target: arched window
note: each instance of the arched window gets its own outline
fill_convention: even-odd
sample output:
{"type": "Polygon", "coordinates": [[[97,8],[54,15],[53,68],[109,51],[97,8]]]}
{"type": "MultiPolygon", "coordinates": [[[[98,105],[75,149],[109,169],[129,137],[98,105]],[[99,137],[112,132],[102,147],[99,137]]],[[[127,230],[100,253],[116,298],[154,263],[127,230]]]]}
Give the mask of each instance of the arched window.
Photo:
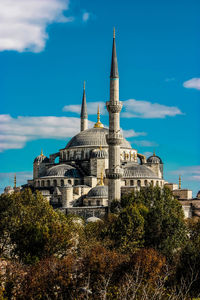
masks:
{"type": "Polygon", "coordinates": [[[50,187],[50,180],[47,180],[47,187],[50,187]]]}
{"type": "Polygon", "coordinates": [[[141,185],[141,181],[139,180],[137,180],[137,186],[140,187],[141,185]]]}
{"type": "Polygon", "coordinates": [[[41,186],[44,187],[44,180],[41,181],[41,186]]]}
{"type": "Polygon", "coordinates": [[[56,187],[57,185],[57,180],[53,180],[53,186],[56,187]]]}
{"type": "Polygon", "coordinates": [[[38,187],[40,187],[40,181],[38,181],[37,185],[38,183],[38,187]]]}
{"type": "Polygon", "coordinates": [[[154,186],[154,183],[152,179],[151,181],[151,185],[154,186]]]}
{"type": "Polygon", "coordinates": [[[146,179],[144,182],[145,187],[146,186],[148,185],[148,181],[146,179]]]}
{"type": "Polygon", "coordinates": [[[60,182],[61,186],[62,188],[64,185],[64,180],[62,178],[60,182]]]}
{"type": "Polygon", "coordinates": [[[130,186],[133,186],[134,184],[134,180],[130,180],[130,186]]]}
{"type": "Polygon", "coordinates": [[[88,202],[88,206],[91,206],[91,201],[89,200],[88,202]]]}
{"type": "Polygon", "coordinates": [[[100,206],[100,200],[97,200],[96,204],[97,202],[97,206],[100,206]]]}
{"type": "Polygon", "coordinates": [[[74,185],[78,185],[79,181],[77,180],[75,180],[74,183],[74,185]]]}
{"type": "Polygon", "coordinates": [[[159,182],[157,180],[156,182],[156,186],[159,186],[159,182]]]}
{"type": "Polygon", "coordinates": [[[72,184],[72,182],[69,178],[68,183],[68,184],[72,184]]]}

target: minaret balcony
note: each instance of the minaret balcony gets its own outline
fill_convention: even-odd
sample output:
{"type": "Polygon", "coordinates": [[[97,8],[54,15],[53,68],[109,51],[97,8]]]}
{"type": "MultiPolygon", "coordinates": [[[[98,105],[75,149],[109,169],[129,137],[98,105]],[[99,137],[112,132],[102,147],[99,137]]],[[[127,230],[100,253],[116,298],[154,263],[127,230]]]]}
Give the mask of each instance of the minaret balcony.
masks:
{"type": "Polygon", "coordinates": [[[110,133],[106,135],[106,140],[109,146],[110,145],[121,145],[123,141],[123,136],[119,133],[114,133],[110,134],[110,133]]]}
{"type": "Polygon", "coordinates": [[[107,100],[106,105],[108,112],[115,113],[120,113],[120,112],[122,108],[122,106],[123,106],[121,101],[111,101],[113,102],[108,101],[107,100]]]}
{"type": "Polygon", "coordinates": [[[119,168],[120,169],[110,169],[112,170],[107,169],[105,170],[106,172],[106,177],[109,179],[121,179],[123,176],[123,169],[119,168]]]}

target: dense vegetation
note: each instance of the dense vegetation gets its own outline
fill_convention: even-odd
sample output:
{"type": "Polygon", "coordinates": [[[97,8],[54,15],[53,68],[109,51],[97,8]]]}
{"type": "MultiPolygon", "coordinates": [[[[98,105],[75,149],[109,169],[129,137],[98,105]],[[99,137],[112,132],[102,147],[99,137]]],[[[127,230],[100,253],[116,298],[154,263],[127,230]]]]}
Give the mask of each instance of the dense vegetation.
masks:
{"type": "Polygon", "coordinates": [[[168,189],[162,190],[158,187],[146,187],[139,192],[125,195],[120,203],[112,202],[111,212],[104,220],[94,223],[86,223],[80,217],[66,216],[62,213],[54,210],[39,193],[34,194],[29,190],[7,195],[0,195],[0,300],[7,299],[97,299],[119,300],[132,299],[191,299],[200,295],[200,220],[185,221],[181,206],[168,189]]]}

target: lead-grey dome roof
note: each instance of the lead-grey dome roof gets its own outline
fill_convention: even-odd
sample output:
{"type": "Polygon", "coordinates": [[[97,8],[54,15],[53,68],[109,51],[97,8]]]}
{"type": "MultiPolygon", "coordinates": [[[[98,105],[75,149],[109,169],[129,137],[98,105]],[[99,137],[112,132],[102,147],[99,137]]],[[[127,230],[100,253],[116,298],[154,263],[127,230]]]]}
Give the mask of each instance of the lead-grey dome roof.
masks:
{"type": "Polygon", "coordinates": [[[125,178],[137,178],[135,179],[144,178],[151,178],[153,179],[158,178],[154,172],[147,167],[143,165],[135,164],[128,164],[124,167],[124,171],[123,176],[125,178]]]}
{"type": "Polygon", "coordinates": [[[99,185],[95,187],[90,190],[87,195],[87,198],[108,198],[108,186],[100,185],[99,185]]]}
{"type": "Polygon", "coordinates": [[[86,223],[90,223],[91,221],[91,223],[96,222],[102,221],[101,222],[103,221],[101,219],[94,216],[93,217],[89,217],[86,221],[86,223]]]}
{"type": "Polygon", "coordinates": [[[65,164],[61,164],[52,167],[47,170],[47,176],[57,176],[62,177],[77,178],[81,177],[81,176],[78,170],[75,168],[69,165],[65,164]]]}
{"type": "Polygon", "coordinates": [[[45,162],[49,162],[49,160],[46,156],[42,155],[38,155],[34,160],[34,162],[40,162],[38,163],[45,162]]]}
{"type": "Polygon", "coordinates": [[[155,155],[153,155],[151,156],[147,159],[148,164],[149,163],[162,164],[162,162],[161,158],[155,155]]]}
{"type": "MultiPolygon", "coordinates": [[[[110,131],[106,128],[90,128],[79,133],[70,140],[67,145],[66,148],[83,147],[89,146],[108,147],[107,141],[106,140],[106,136],[109,132],[110,131]]],[[[123,142],[122,143],[121,148],[126,148],[131,149],[131,145],[130,144],[127,140],[123,138],[123,142]]]]}

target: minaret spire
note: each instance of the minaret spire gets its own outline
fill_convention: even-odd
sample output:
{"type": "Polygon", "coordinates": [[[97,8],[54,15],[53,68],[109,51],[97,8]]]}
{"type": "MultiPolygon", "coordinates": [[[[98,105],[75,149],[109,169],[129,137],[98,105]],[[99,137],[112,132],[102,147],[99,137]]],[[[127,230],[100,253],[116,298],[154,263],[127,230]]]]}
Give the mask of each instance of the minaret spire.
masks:
{"type": "Polygon", "coordinates": [[[118,70],[118,66],[117,57],[116,51],[115,36],[115,29],[114,27],[113,34],[113,43],[112,52],[111,67],[110,78],[119,78],[118,70]]]}
{"type": "Polygon", "coordinates": [[[88,119],[87,108],[86,99],[85,86],[85,82],[84,80],[83,91],[82,104],[81,108],[81,112],[80,117],[81,117],[80,124],[80,130],[83,131],[87,129],[88,129],[88,119]]]}
{"type": "Polygon", "coordinates": [[[109,147],[109,168],[106,172],[106,176],[108,179],[108,195],[109,207],[113,200],[121,201],[121,178],[123,175],[123,171],[120,165],[120,146],[122,142],[123,137],[120,133],[120,112],[122,108],[122,104],[119,100],[119,79],[117,58],[115,40],[115,30],[114,28],[113,36],[112,57],[111,61],[110,84],[110,101],[106,102],[107,109],[109,113],[109,134],[106,136],[109,147]]]}

